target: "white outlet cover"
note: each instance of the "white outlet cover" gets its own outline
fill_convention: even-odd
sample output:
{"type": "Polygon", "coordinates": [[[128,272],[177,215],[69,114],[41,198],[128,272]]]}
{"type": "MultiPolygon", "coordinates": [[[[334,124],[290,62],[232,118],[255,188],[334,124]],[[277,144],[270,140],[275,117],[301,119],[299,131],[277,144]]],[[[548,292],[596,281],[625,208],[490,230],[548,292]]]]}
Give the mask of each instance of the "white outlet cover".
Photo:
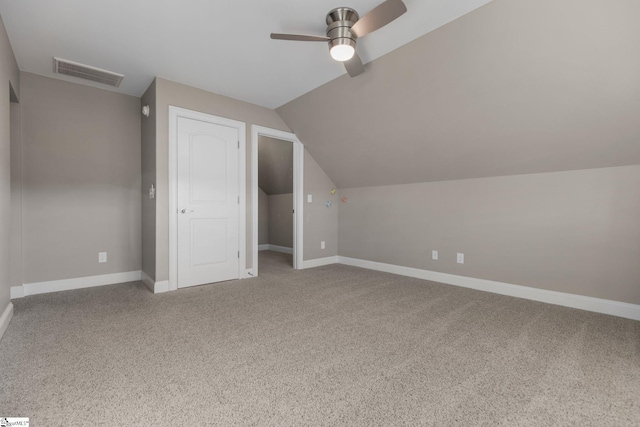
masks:
{"type": "Polygon", "coordinates": [[[457,263],[462,264],[464,264],[464,253],[457,253],[457,263]]]}
{"type": "Polygon", "coordinates": [[[321,241],[321,249],[325,249],[326,245],[325,246],[325,241],[321,241]]]}
{"type": "Polygon", "coordinates": [[[432,260],[438,260],[438,251],[436,250],[432,250],[432,260]]]}
{"type": "Polygon", "coordinates": [[[308,203],[312,203],[312,194],[308,194],[307,197],[307,201],[308,203]]]}
{"type": "Polygon", "coordinates": [[[98,262],[101,263],[106,263],[107,261],[107,252],[99,252],[98,262]]]}

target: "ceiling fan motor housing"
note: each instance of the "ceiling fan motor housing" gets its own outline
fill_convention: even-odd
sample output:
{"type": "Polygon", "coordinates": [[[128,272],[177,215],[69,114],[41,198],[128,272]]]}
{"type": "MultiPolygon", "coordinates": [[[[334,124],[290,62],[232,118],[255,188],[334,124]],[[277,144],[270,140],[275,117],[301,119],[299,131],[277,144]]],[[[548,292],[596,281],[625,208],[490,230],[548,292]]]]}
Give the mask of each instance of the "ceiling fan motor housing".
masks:
{"type": "Polygon", "coordinates": [[[331,10],[326,17],[327,28],[326,37],[311,35],[270,33],[272,39],[315,42],[328,42],[330,56],[336,61],[343,62],[349,76],[354,77],[360,75],[364,70],[363,63],[356,51],[356,45],[358,37],[362,37],[392,22],[408,10],[402,0],[385,0],[380,4],[372,9],[361,18],[355,10],[347,7],[341,7],[331,10]]]}
{"type": "Polygon", "coordinates": [[[355,48],[357,36],[351,31],[351,27],[358,21],[359,17],[358,13],[353,9],[346,7],[341,7],[332,10],[328,13],[326,18],[327,28],[327,37],[330,39],[329,44],[329,48],[339,45],[349,45],[355,48]]]}

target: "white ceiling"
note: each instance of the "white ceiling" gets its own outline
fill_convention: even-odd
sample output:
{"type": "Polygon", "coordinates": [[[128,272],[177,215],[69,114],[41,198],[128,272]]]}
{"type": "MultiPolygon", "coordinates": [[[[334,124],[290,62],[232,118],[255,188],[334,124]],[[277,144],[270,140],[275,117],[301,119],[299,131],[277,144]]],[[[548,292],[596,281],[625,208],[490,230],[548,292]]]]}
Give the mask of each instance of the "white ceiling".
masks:
{"type": "MultiPolygon", "coordinates": [[[[124,74],[125,80],[117,91],[140,97],[156,75],[164,78],[274,109],[345,73],[344,66],[330,59],[326,43],[311,43],[276,41],[269,39],[270,32],[287,32],[324,35],[326,13],[334,7],[347,6],[354,8],[362,15],[377,5],[382,0],[273,0],[269,1],[249,0],[222,1],[200,0],[115,0],[99,2],[83,0],[0,0],[0,10],[20,69],[32,73],[80,82],[84,81],[54,74],[52,60],[55,56],[124,74]]],[[[491,0],[404,0],[408,9],[407,13],[386,27],[359,40],[358,51],[365,64],[485,4],[491,0]]],[[[86,82],[97,87],[107,87],[86,82]]]]}

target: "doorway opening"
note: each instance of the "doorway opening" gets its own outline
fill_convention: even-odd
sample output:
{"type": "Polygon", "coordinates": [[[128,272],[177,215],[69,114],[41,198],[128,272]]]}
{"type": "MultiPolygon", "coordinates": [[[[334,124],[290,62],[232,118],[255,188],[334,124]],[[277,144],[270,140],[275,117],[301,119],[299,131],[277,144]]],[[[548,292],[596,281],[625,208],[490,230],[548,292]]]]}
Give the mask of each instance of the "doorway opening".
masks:
{"type": "MultiPolygon", "coordinates": [[[[294,232],[293,228],[295,211],[293,201],[293,142],[260,135],[258,139],[258,238],[259,252],[266,251],[277,252],[281,255],[270,254],[271,263],[287,264],[293,269],[293,261],[294,243],[293,238],[294,232]]],[[[259,258],[264,258],[264,254],[259,254],[259,258]]]]}
{"type": "Polygon", "coordinates": [[[270,266],[302,268],[302,190],[303,147],[294,134],[252,125],[253,231],[253,256],[252,275],[258,276],[259,259],[268,260],[270,266]]]}

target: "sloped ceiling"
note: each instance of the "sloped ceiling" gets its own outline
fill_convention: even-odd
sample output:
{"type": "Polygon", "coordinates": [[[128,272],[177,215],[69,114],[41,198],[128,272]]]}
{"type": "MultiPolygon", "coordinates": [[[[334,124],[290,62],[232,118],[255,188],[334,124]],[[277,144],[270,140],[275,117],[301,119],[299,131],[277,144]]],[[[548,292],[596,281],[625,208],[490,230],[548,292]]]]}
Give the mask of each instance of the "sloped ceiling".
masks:
{"type": "MultiPolygon", "coordinates": [[[[1,0],[0,9],[20,70],[139,96],[143,94],[155,76],[270,108],[275,108],[345,73],[344,65],[330,59],[327,43],[296,43],[270,40],[270,32],[286,32],[324,35],[326,30],[325,16],[330,10],[339,6],[349,6],[364,14],[379,4],[383,0],[239,0],[228,1],[182,0],[165,1],[149,0],[117,0],[103,1],[81,0],[1,0]],[[59,57],[124,74],[122,86],[118,89],[53,73],[52,56],[59,57]]],[[[358,50],[364,61],[370,61],[484,4],[490,0],[405,0],[409,11],[391,24],[359,40],[358,50]]]]}
{"type": "Polygon", "coordinates": [[[258,143],[258,185],[267,195],[288,194],[293,193],[293,144],[289,141],[285,141],[263,136],[259,136],[258,143]]]}
{"type": "Polygon", "coordinates": [[[640,164],[640,53],[640,3],[636,0],[496,0],[368,64],[364,74],[355,79],[340,77],[281,107],[277,111],[339,188],[383,185],[581,169],[634,164],[640,164]]]}

